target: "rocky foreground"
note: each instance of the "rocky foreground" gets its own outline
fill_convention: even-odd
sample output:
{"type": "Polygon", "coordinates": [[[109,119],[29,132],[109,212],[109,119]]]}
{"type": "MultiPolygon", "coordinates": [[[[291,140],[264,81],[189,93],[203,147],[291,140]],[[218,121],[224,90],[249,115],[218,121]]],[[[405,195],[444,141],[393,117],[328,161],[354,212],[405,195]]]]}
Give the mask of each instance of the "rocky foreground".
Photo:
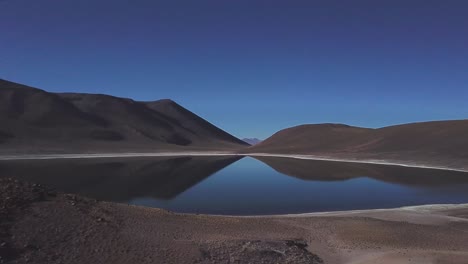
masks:
{"type": "Polygon", "coordinates": [[[161,210],[98,201],[74,195],[58,193],[43,186],[6,178],[0,180],[0,263],[239,263],[468,263],[468,205],[456,206],[422,207],[388,210],[375,210],[289,216],[254,217],[235,217],[177,214],[161,210]]]}

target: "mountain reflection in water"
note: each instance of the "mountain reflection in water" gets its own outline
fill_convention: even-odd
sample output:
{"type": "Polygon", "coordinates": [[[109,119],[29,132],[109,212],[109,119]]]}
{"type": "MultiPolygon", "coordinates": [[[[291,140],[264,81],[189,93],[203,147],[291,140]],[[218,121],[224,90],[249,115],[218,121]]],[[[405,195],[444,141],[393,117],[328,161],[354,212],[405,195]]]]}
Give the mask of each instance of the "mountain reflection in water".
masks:
{"type": "Polygon", "coordinates": [[[242,157],[227,157],[218,156],[214,157],[168,157],[134,158],[90,159],[74,159],[0,162],[0,177],[13,176],[28,181],[42,184],[69,193],[75,193],[102,200],[121,202],[126,202],[139,197],[150,197],[158,199],[171,199],[213,174],[240,159],[242,157]]]}
{"type": "Polygon", "coordinates": [[[66,193],[74,193],[101,200],[163,208],[180,212],[244,215],[294,213],[322,211],[385,208],[434,203],[468,203],[468,173],[460,172],[384,165],[308,160],[272,157],[210,156],[175,157],[114,158],[0,161],[0,177],[15,177],[31,182],[40,183],[66,193]]]}

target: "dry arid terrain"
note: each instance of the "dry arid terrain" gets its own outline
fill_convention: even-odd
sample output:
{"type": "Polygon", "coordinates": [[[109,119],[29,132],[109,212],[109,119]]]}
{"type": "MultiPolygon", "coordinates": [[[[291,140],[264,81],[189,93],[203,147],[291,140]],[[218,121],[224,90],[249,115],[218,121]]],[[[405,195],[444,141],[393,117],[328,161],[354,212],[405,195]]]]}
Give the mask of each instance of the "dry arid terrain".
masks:
{"type": "Polygon", "coordinates": [[[0,263],[285,263],[351,263],[355,264],[388,263],[439,263],[468,264],[468,205],[431,205],[407,208],[319,213],[296,215],[237,217],[175,213],[163,210],[95,200],[84,197],[88,195],[115,201],[112,197],[144,197],[172,198],[237,160],[243,155],[251,155],[282,173],[305,180],[331,181],[352,179],[364,175],[374,179],[401,185],[439,186],[446,184],[465,184],[468,180],[462,171],[468,170],[468,120],[417,123],[373,129],[336,124],[305,125],[283,130],[253,147],[218,128],[171,100],[144,102],[104,95],[70,93],[66,94],[52,93],[0,79],[0,155],[4,158],[47,158],[46,153],[53,158],[71,158],[63,154],[105,155],[137,156],[143,154],[185,153],[186,157],[154,157],[125,163],[118,159],[93,165],[93,173],[85,173],[86,159],[71,166],[65,159],[54,166],[60,175],[48,173],[48,163],[10,160],[0,163],[0,263]],[[406,165],[451,168],[432,177],[429,169],[373,164],[364,165],[351,161],[366,161],[406,165]],[[302,155],[307,158],[343,159],[348,163],[278,158],[270,155],[302,155]],[[226,157],[209,158],[195,157],[201,153],[205,155],[226,153],[226,157]],[[72,193],[80,193],[85,196],[56,192],[53,187],[72,193]],[[153,171],[164,171],[164,176],[155,179],[153,171]],[[102,192],[100,187],[110,185],[116,188],[102,192]],[[116,177],[109,179],[104,172],[111,172],[116,177]],[[190,157],[189,152],[199,152],[190,157]]]}
{"type": "Polygon", "coordinates": [[[441,167],[468,170],[468,136],[468,120],[454,120],[452,121],[441,121],[414,123],[373,129],[356,127],[340,124],[325,124],[303,125],[282,130],[260,143],[241,152],[245,153],[301,154],[319,157],[355,160],[377,160],[397,163],[441,167]]]}
{"type": "Polygon", "coordinates": [[[7,263],[362,263],[437,263],[466,264],[468,257],[468,205],[448,206],[427,206],[410,208],[309,214],[301,215],[257,217],[236,217],[178,214],[162,210],[97,201],[70,194],[57,193],[42,186],[3,177],[0,181],[0,262],[7,263]]]}

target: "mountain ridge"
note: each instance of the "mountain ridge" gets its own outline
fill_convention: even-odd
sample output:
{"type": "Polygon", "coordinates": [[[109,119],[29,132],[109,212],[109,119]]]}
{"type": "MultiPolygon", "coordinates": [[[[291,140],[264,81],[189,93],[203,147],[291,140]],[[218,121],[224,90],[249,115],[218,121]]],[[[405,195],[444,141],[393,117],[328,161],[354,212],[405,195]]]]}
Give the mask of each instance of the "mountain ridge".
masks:
{"type": "Polygon", "coordinates": [[[122,98],[104,94],[72,93],[51,93],[44,90],[0,79],[0,121],[3,125],[0,131],[0,142],[3,152],[18,150],[22,152],[38,151],[65,152],[75,151],[79,152],[143,150],[167,150],[185,148],[219,150],[243,148],[247,144],[217,127],[171,100],[166,99],[149,102],[141,102],[126,98],[122,98]]]}
{"type": "Polygon", "coordinates": [[[438,165],[466,169],[468,165],[468,120],[431,121],[395,125],[379,128],[363,128],[340,124],[307,124],[284,129],[277,132],[259,144],[246,149],[245,153],[299,154],[348,159],[372,159],[394,161],[403,161],[412,163],[438,165]]]}

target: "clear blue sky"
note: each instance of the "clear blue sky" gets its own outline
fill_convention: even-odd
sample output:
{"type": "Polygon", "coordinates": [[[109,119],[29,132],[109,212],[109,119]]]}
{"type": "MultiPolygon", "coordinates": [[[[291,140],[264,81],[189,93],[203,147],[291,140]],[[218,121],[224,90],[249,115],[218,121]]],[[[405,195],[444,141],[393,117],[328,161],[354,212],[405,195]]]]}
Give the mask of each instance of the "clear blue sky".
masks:
{"type": "Polygon", "coordinates": [[[0,78],[35,86],[49,91],[103,93],[140,100],[172,99],[236,136],[265,138],[280,129],[298,124],[332,122],[371,127],[376,127],[415,121],[468,118],[468,1],[462,0],[370,0],[364,1],[260,0],[185,0],[0,0],[0,78]]]}

